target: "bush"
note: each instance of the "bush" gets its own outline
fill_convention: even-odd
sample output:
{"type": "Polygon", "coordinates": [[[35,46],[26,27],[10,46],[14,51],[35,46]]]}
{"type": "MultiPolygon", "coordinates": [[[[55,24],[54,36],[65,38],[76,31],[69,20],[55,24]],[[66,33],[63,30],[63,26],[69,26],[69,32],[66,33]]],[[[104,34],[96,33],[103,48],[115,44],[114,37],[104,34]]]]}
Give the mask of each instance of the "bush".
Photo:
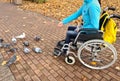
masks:
{"type": "Polygon", "coordinates": [[[38,3],[45,3],[47,1],[45,0],[23,0],[26,1],[30,1],[38,3]]]}
{"type": "Polygon", "coordinates": [[[36,0],[37,3],[45,3],[47,1],[45,0],[36,0]]]}

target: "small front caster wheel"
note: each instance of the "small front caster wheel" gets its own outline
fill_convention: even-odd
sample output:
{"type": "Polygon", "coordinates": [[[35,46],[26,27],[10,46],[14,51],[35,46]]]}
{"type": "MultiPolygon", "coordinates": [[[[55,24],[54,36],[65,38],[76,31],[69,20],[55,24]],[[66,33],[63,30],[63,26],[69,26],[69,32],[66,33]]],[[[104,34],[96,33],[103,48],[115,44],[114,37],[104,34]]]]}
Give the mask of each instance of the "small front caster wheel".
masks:
{"type": "Polygon", "coordinates": [[[67,56],[66,58],[65,56],[65,62],[70,65],[73,65],[75,62],[75,58],[71,56],[67,56]]]}

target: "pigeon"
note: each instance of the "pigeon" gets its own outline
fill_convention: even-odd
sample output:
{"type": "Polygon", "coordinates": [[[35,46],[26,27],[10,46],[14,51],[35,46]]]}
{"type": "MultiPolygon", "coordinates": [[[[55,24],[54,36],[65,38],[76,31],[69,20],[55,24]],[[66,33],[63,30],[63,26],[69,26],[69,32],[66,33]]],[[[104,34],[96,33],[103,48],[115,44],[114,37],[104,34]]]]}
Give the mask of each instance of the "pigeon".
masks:
{"type": "Polygon", "coordinates": [[[21,35],[14,37],[20,39],[26,38],[25,37],[25,33],[22,33],[21,35]]]}
{"type": "Polygon", "coordinates": [[[3,46],[5,48],[10,48],[11,46],[11,44],[9,43],[4,43],[3,46]]]}
{"type": "Polygon", "coordinates": [[[26,54],[30,53],[30,49],[29,49],[26,47],[24,47],[23,52],[26,54]]]}
{"type": "Polygon", "coordinates": [[[19,49],[17,48],[9,48],[11,49],[7,50],[7,53],[11,52],[14,53],[19,49]]]}
{"type": "Polygon", "coordinates": [[[16,44],[17,42],[16,38],[14,36],[12,39],[12,43],[16,44]]]}
{"type": "Polygon", "coordinates": [[[41,48],[37,47],[34,47],[32,50],[36,53],[42,53],[42,52],[41,48]]]}
{"type": "Polygon", "coordinates": [[[42,39],[38,36],[35,36],[34,39],[36,41],[38,41],[42,39]]]}
{"type": "Polygon", "coordinates": [[[0,43],[0,48],[4,47],[3,46],[3,43],[0,43]]]}
{"type": "Polygon", "coordinates": [[[29,42],[28,41],[24,41],[26,42],[23,42],[24,47],[25,46],[29,46],[29,42]]]}
{"type": "Polygon", "coordinates": [[[0,48],[2,48],[4,46],[3,43],[4,40],[1,38],[0,39],[0,48]]]}
{"type": "Polygon", "coordinates": [[[0,39],[0,43],[2,43],[4,41],[1,37],[0,39]]]}
{"type": "Polygon", "coordinates": [[[9,66],[15,62],[17,58],[16,54],[14,54],[6,63],[7,66],[9,66]]]}

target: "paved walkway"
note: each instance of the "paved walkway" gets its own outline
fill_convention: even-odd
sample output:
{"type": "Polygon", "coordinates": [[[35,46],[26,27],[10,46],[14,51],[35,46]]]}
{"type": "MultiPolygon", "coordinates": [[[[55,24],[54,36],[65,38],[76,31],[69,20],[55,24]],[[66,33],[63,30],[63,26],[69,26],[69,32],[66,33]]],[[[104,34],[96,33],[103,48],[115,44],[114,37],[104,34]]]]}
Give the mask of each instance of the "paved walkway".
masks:
{"type": "MultiPolygon", "coordinates": [[[[119,37],[116,43],[115,46],[118,52],[118,59],[114,65],[104,70],[93,70],[86,67],[77,61],[75,64],[76,65],[68,65],[64,62],[64,58],[63,57],[57,58],[55,59],[52,55],[53,49],[57,41],[63,39],[65,36],[65,34],[67,27],[59,28],[55,27],[57,26],[56,20],[44,16],[37,13],[32,12],[28,11],[25,11],[19,8],[15,5],[8,3],[4,3],[0,2],[0,37],[4,39],[4,42],[11,42],[11,38],[14,36],[16,36],[24,32],[26,33],[26,38],[21,40],[18,40],[17,43],[16,47],[20,50],[17,51],[17,53],[21,59],[17,62],[11,65],[9,68],[5,66],[0,66],[0,81],[120,81],[120,71],[114,68],[117,66],[120,67],[120,46],[119,41],[120,43],[120,39],[119,37]],[[23,50],[23,47],[22,42],[25,42],[23,41],[28,41],[31,43],[30,44],[29,48],[32,49],[33,46],[37,46],[41,48],[43,52],[40,54],[38,54],[34,53],[31,49],[31,51],[30,54],[24,54],[22,50],[23,50]],[[37,42],[33,40],[35,35],[38,35],[45,40],[37,42]]],[[[12,54],[7,54],[4,52],[2,52],[6,50],[1,48],[0,58],[0,63],[4,60],[5,60],[9,59],[12,54]]]]}

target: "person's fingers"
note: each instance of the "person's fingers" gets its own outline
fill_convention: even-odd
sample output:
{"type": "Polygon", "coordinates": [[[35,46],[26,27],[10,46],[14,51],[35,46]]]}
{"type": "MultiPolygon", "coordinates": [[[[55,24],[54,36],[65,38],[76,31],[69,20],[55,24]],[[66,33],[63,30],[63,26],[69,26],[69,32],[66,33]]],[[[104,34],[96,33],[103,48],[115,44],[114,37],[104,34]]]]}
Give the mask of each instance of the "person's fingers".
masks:
{"type": "Polygon", "coordinates": [[[63,25],[63,23],[61,21],[59,24],[58,22],[58,27],[62,27],[63,25]]]}

